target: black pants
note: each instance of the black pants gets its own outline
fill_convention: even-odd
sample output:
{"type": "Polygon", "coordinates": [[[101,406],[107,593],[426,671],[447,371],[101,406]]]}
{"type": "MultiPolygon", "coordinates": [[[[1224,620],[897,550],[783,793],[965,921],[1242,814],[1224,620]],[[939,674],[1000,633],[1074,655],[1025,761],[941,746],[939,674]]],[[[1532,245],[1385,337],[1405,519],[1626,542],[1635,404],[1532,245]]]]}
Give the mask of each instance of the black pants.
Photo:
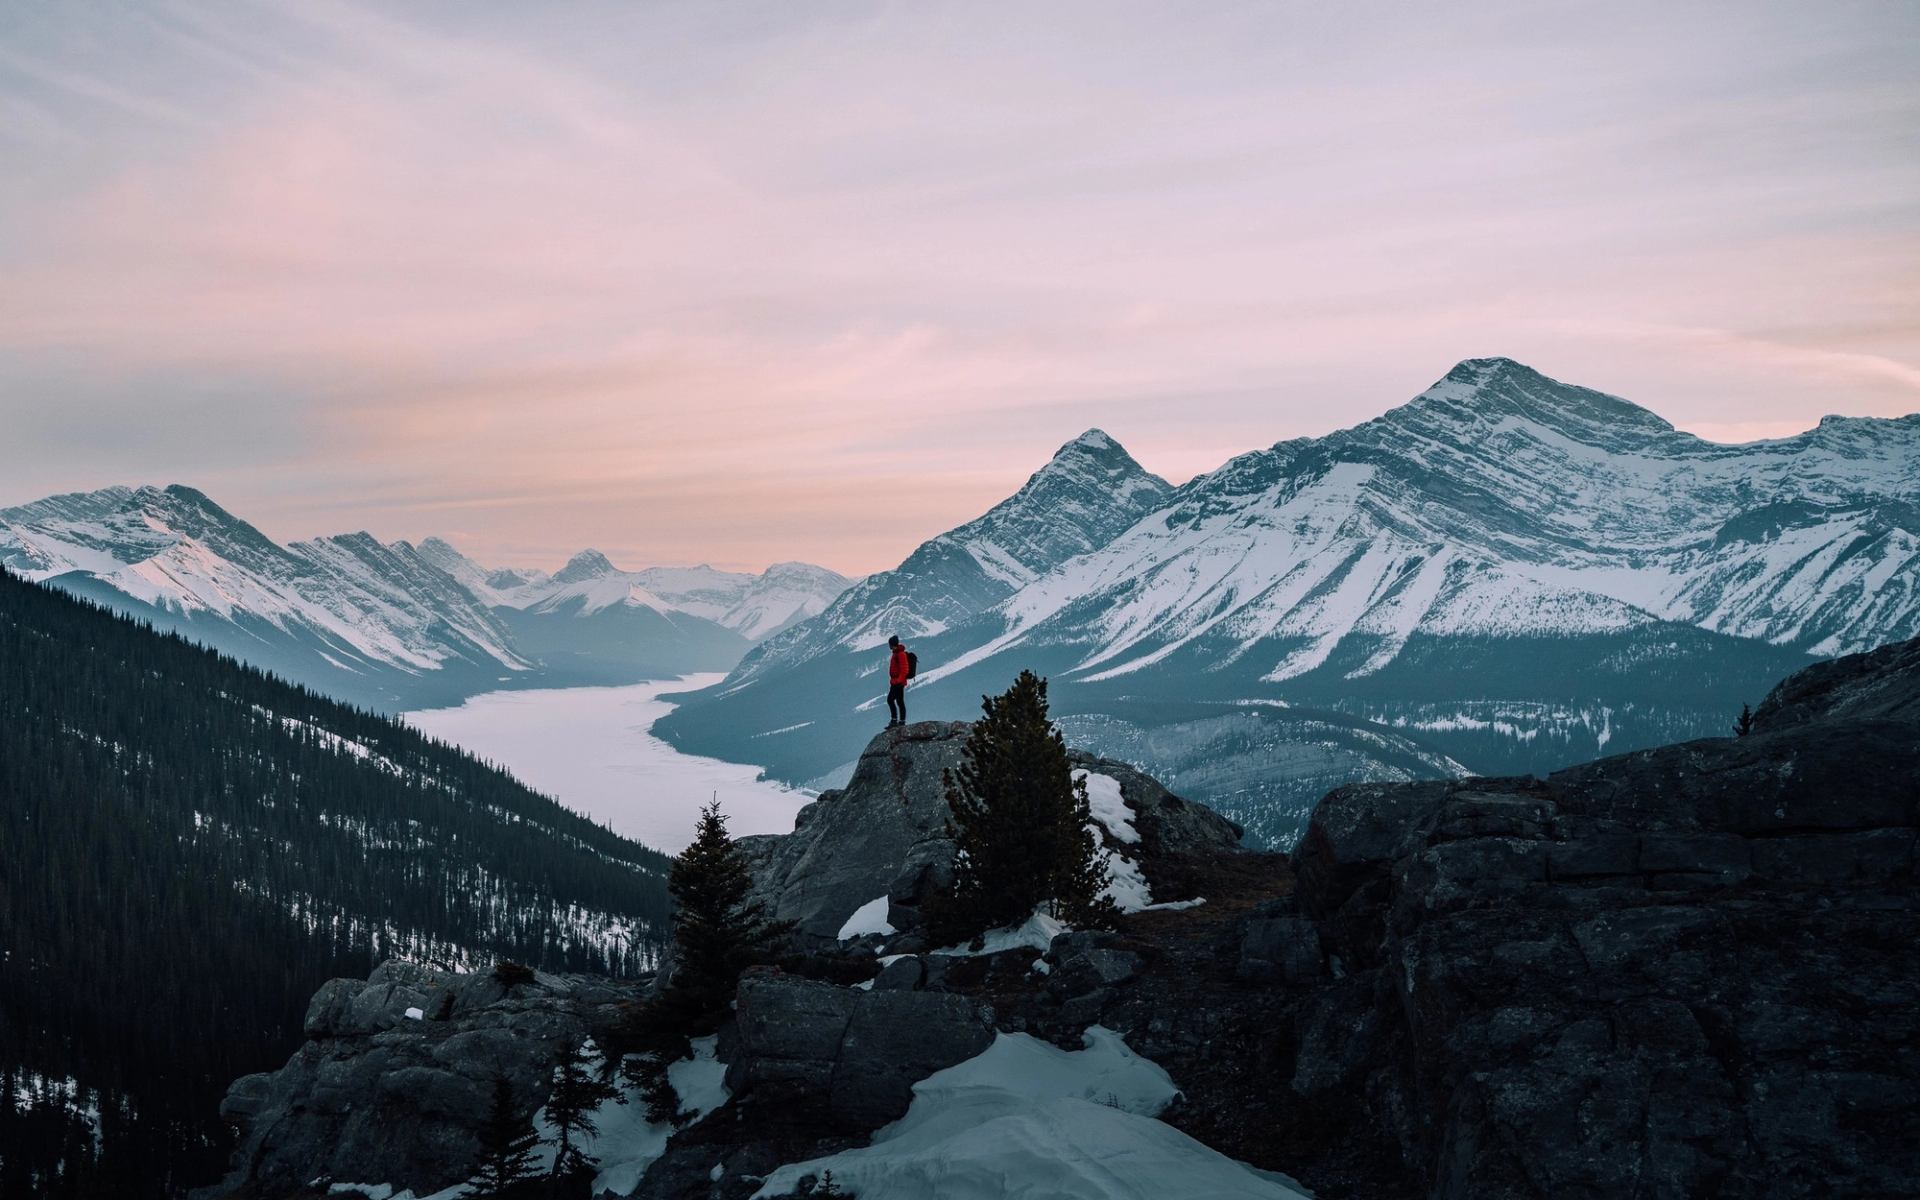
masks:
{"type": "Polygon", "coordinates": [[[887,695],[887,701],[890,717],[894,722],[905,723],[906,717],[906,706],[904,696],[905,684],[890,684],[887,695]]]}

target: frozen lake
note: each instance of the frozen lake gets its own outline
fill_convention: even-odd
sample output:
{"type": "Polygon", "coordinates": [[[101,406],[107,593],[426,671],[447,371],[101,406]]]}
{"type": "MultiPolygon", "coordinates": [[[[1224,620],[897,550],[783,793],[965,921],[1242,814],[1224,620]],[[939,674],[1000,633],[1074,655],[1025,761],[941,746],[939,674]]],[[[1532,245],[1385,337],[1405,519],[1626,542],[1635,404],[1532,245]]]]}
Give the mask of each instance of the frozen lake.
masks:
{"type": "Polygon", "coordinates": [[[759,779],[757,767],[685,755],[650,734],[651,724],[674,707],[659,695],[709,686],[723,677],[716,673],[625,686],[503,691],[477,695],[458,707],[408,712],[403,718],[418,729],[504,767],[526,784],[646,845],[675,854],[691,840],[699,808],[717,796],[734,835],[791,832],[796,813],[813,795],[759,779]]]}

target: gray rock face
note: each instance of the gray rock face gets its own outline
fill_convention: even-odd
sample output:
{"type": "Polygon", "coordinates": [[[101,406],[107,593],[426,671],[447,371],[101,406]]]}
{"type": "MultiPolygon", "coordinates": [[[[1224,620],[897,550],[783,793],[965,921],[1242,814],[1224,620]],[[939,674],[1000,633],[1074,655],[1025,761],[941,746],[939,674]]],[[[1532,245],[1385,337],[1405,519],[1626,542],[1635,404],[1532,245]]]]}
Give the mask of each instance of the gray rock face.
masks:
{"type": "Polygon", "coordinates": [[[1072,997],[1100,989],[1110,988],[1131,980],[1138,972],[1141,959],[1137,953],[1109,948],[1091,948],[1065,958],[1049,976],[1049,989],[1059,996],[1072,997]]]}
{"type": "MultiPolygon", "coordinates": [[[[916,927],[920,905],[951,876],[953,845],[943,834],[951,810],[944,795],[943,771],[958,767],[970,725],[963,722],[921,722],[879,734],[866,747],[846,788],[828,791],[799,812],[793,833],[740,838],[753,864],[757,896],[777,919],[795,921],[802,936],[833,940],[853,911],[883,895],[889,899],[889,921],[899,930],[916,927]]],[[[1237,846],[1240,829],[1205,807],[1176,797],[1148,776],[1124,764],[1075,751],[1072,765],[1116,778],[1133,816],[1147,878],[1155,883],[1155,864],[1164,857],[1237,846]]]]}
{"type": "Polygon", "coordinates": [[[1254,982],[1281,981],[1292,984],[1306,983],[1323,975],[1323,962],[1318,930],[1310,920],[1290,917],[1271,917],[1252,920],[1242,943],[1235,975],[1240,979],[1254,982]]]}
{"type": "Polygon", "coordinates": [[[767,972],[754,972],[743,978],[737,997],[738,1038],[726,1080],[738,1102],[756,1105],[813,1106],[823,1109],[834,1123],[849,1130],[868,1131],[905,1114],[914,1081],[979,1054],[994,1040],[992,1009],[958,995],[902,990],[859,990],[767,972]]]}
{"type": "MultiPolygon", "coordinates": [[[[1826,664],[1785,681],[1761,707],[1758,732],[1619,756],[1537,778],[1343,788],[1322,801],[1294,858],[1299,901],[1347,977],[1311,990],[1300,1005],[1292,1091],[1333,1122],[1348,1115],[1400,1152],[1433,1197],[1895,1195],[1920,1178],[1920,906],[1914,867],[1920,824],[1920,642],[1826,664]]],[[[1249,927],[1242,960],[1275,963],[1307,940],[1295,921],[1267,921],[1249,927]]]]}
{"type": "Polygon", "coordinates": [[[1920,667],[1920,639],[1893,643],[1865,653],[1827,661],[1798,672],[1773,689],[1755,712],[1756,728],[1769,733],[1811,720],[1886,718],[1914,721],[1920,705],[1920,696],[1907,682],[1920,667]]]}
{"type": "MultiPolygon", "coordinates": [[[[862,754],[846,789],[827,791],[799,812],[793,833],[740,839],[755,858],[756,895],[778,919],[796,921],[800,932],[815,938],[834,939],[849,916],[864,904],[890,894],[918,844],[940,838],[950,810],[945,801],[941,772],[958,765],[968,726],[958,722],[921,722],[875,736],[862,754]]],[[[916,861],[915,882],[925,873],[926,854],[916,861]]]]}
{"type": "Polygon", "coordinates": [[[234,1171],[221,1184],[200,1193],[201,1200],[238,1195],[282,1195],[319,1180],[390,1184],[426,1195],[468,1179],[479,1163],[478,1131],[489,1109],[495,1075],[509,1078],[520,1108],[529,1114],[546,1100],[552,1068],[559,1056],[609,1024],[632,990],[598,977],[538,974],[533,982],[508,990],[487,973],[455,974],[389,961],[364,980],[332,979],[316,993],[304,1024],[309,1041],[278,1071],[247,1076],[233,1083],[220,1111],[243,1128],[234,1171]]]}

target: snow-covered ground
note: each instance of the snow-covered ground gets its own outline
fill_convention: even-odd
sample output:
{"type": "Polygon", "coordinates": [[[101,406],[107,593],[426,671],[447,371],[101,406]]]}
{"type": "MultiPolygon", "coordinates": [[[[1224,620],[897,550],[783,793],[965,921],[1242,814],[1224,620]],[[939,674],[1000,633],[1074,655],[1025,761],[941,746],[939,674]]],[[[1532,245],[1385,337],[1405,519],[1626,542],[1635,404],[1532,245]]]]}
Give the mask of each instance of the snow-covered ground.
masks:
{"type": "Polygon", "coordinates": [[[734,835],[790,832],[794,816],[812,794],[758,779],[756,767],[687,755],[649,733],[652,723],[673,709],[660,694],[706,687],[722,678],[717,674],[698,674],[628,686],[507,691],[479,694],[458,707],[410,712],[404,718],[421,730],[504,767],[530,786],[555,797],[563,804],[655,848],[675,854],[691,840],[699,807],[718,797],[734,835]]]}
{"type": "Polygon", "coordinates": [[[789,1195],[805,1178],[831,1172],[834,1183],[855,1196],[911,1200],[1155,1200],[1176,1196],[1199,1200],[1302,1200],[1305,1194],[1290,1178],[1234,1161],[1156,1119],[1178,1093],[1164,1069],[1132,1052],[1117,1033],[1096,1025],[1085,1032],[1085,1050],[1066,1051],[1026,1035],[1001,1033],[985,1053],[914,1084],[914,1102],[902,1119],[875,1132],[870,1146],[780,1168],[768,1176],[756,1197],[789,1195]]]}

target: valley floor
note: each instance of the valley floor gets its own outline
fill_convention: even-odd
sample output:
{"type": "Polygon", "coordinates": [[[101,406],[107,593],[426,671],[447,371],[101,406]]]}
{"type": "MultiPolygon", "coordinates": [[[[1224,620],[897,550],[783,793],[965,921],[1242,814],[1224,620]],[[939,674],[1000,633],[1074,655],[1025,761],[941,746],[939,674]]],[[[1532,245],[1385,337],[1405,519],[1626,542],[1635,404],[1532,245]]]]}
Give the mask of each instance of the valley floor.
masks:
{"type": "Polygon", "coordinates": [[[474,696],[458,707],[408,712],[403,719],[423,731],[505,768],[528,785],[556,797],[563,805],[663,852],[676,853],[690,841],[699,807],[718,798],[735,835],[790,832],[795,814],[812,794],[759,778],[760,768],[685,754],[651,734],[651,726],[675,707],[660,696],[710,686],[722,677],[717,674],[696,674],[626,686],[500,691],[474,696]]]}

